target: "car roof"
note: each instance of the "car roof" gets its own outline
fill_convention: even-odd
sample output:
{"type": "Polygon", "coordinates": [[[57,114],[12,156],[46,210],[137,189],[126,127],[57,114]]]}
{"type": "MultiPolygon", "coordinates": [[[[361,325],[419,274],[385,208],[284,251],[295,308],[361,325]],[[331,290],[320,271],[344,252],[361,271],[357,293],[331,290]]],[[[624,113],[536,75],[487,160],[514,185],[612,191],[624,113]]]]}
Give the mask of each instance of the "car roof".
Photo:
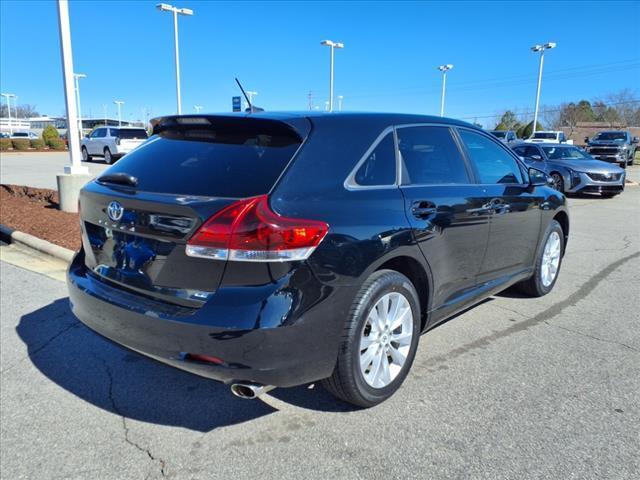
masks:
{"type": "MultiPolygon", "coordinates": [[[[295,111],[267,112],[264,111],[251,113],[247,112],[228,113],[216,113],[181,115],[181,117],[215,117],[222,118],[226,117],[233,118],[243,117],[247,118],[262,119],[285,122],[307,118],[312,121],[317,120],[329,121],[333,120],[350,121],[356,122],[361,121],[372,121],[378,120],[382,123],[391,124],[434,123],[470,127],[479,130],[479,128],[469,123],[459,120],[444,117],[429,115],[397,113],[367,112],[337,112],[307,111],[295,111]]],[[[153,124],[172,117],[177,117],[177,115],[171,115],[157,118],[150,121],[153,124]]]]}

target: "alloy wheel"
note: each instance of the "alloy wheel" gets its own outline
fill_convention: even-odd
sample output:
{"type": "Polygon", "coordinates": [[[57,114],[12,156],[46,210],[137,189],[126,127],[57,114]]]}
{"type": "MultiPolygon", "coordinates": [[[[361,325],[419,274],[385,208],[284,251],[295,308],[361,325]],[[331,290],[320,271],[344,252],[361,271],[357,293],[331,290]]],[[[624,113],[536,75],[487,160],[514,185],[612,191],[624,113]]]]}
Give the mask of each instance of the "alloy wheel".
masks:
{"type": "Polygon", "coordinates": [[[390,384],[398,375],[406,362],[411,346],[413,334],[413,313],[409,302],[403,294],[396,292],[386,294],[378,300],[369,313],[362,330],[360,342],[360,369],[367,384],[374,388],[383,388],[390,384]]]}
{"type": "Polygon", "coordinates": [[[561,175],[557,174],[553,173],[555,174],[552,174],[553,184],[553,188],[558,191],[563,192],[564,188],[563,185],[563,181],[561,175]]]}
{"type": "Polygon", "coordinates": [[[559,232],[553,231],[549,236],[545,245],[541,265],[541,280],[544,287],[549,287],[553,282],[557,274],[559,266],[561,253],[561,242],[559,232]]]}

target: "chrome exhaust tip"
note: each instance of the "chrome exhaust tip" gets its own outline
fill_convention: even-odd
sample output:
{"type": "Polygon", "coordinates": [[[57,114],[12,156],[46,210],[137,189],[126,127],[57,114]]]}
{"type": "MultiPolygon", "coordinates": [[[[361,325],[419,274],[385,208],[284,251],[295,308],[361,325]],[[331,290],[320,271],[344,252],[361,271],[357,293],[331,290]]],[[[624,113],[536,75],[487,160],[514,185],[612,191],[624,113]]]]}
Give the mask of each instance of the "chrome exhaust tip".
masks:
{"type": "Polygon", "coordinates": [[[264,394],[274,389],[275,386],[268,385],[264,385],[249,383],[236,383],[231,385],[231,392],[236,396],[243,399],[255,399],[264,394]]]}

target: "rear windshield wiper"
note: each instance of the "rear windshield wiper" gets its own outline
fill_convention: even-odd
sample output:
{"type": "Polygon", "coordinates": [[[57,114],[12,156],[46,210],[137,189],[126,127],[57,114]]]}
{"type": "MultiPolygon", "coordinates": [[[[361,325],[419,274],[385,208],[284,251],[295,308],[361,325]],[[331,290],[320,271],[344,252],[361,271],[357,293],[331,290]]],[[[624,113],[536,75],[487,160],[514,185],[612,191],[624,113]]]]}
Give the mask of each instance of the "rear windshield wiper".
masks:
{"type": "Polygon", "coordinates": [[[118,173],[113,173],[102,175],[96,180],[101,183],[108,183],[122,185],[130,186],[134,187],[138,185],[138,179],[134,176],[127,173],[120,172],[118,173]]]}

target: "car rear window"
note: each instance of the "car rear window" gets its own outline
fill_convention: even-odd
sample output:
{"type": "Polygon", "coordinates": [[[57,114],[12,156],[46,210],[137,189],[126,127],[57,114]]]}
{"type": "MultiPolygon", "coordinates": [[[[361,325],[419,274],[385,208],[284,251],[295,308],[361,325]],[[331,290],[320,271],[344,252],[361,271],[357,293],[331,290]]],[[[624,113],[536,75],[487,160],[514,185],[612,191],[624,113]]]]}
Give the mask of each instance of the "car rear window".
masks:
{"type": "Polygon", "coordinates": [[[144,139],[148,138],[146,130],[142,129],[127,129],[115,130],[114,132],[112,128],[113,134],[121,139],[144,139]]]}
{"type": "Polygon", "coordinates": [[[242,198],[268,193],[271,188],[297,150],[302,141],[293,131],[253,128],[219,128],[200,126],[176,126],[162,131],[125,156],[109,169],[109,173],[126,173],[138,178],[137,189],[143,191],[186,195],[242,198]]]}

